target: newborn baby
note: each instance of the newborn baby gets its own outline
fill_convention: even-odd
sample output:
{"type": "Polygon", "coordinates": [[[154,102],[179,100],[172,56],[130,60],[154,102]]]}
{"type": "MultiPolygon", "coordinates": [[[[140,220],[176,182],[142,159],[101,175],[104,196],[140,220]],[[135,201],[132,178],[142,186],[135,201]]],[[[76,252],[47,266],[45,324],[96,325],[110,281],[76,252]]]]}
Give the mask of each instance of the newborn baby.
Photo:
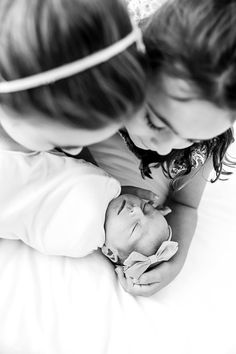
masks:
{"type": "Polygon", "coordinates": [[[171,241],[171,229],[164,216],[172,211],[167,207],[155,209],[150,203],[133,195],[125,194],[113,199],[110,203],[107,209],[105,223],[105,229],[106,239],[105,244],[102,248],[102,252],[114,263],[125,266],[123,268],[126,276],[136,280],[151,266],[155,265],[163,261],[167,261],[177,252],[178,246],[177,242],[171,241]]]}
{"type": "Polygon", "coordinates": [[[0,237],[4,238],[21,240],[38,251],[48,255],[53,255],[75,257],[82,257],[86,256],[99,248],[103,248],[105,254],[109,255],[113,261],[123,263],[132,251],[136,251],[148,256],[154,253],[163,241],[167,240],[169,236],[168,226],[165,219],[161,214],[166,212],[156,210],[149,204],[138,198],[131,195],[121,195],[121,185],[117,180],[98,167],[83,160],[70,158],[50,153],[33,154],[25,160],[25,155],[17,156],[17,160],[14,154],[1,156],[3,165],[9,167],[13,184],[9,183],[0,194],[0,204],[5,206],[0,215],[0,237]],[[28,185],[27,190],[23,197],[19,190],[19,185],[28,185]],[[40,169],[45,172],[40,179],[34,179],[40,169]],[[30,162],[31,176],[26,173],[30,162]],[[17,174],[17,180],[15,171],[23,171],[17,174]],[[113,249],[113,258],[110,254],[113,249]],[[108,246],[110,252],[106,252],[108,246]],[[11,198],[7,198],[11,194],[11,198]]]}

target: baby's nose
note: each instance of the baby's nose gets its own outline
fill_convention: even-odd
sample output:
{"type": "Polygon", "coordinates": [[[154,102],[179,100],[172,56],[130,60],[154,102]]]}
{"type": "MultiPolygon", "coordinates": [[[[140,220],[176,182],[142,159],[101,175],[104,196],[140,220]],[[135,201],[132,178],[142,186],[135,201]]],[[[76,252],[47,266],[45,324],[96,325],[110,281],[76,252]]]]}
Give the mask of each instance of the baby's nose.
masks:
{"type": "Polygon", "coordinates": [[[128,207],[130,211],[131,214],[136,215],[143,215],[142,208],[141,210],[140,206],[134,205],[129,205],[128,207]]]}
{"type": "Polygon", "coordinates": [[[153,213],[151,212],[155,211],[155,209],[148,201],[144,206],[143,211],[145,215],[148,214],[153,213]]]}

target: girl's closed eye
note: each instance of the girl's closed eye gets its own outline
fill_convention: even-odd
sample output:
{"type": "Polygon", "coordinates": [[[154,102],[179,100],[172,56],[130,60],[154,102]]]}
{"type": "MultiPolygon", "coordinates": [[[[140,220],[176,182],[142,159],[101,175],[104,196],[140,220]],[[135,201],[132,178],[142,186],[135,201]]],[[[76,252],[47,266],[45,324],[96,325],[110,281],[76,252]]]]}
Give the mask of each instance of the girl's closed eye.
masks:
{"type": "Polygon", "coordinates": [[[151,121],[151,116],[148,110],[147,109],[145,116],[147,124],[151,129],[159,131],[163,131],[165,129],[164,125],[163,127],[159,127],[153,124],[152,119],[151,121]]]}

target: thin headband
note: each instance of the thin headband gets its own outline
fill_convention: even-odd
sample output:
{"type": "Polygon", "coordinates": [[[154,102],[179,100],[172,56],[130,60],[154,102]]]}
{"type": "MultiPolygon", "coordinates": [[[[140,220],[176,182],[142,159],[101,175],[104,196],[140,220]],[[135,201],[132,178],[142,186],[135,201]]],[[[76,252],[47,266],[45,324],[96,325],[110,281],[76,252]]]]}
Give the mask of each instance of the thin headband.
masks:
{"type": "Polygon", "coordinates": [[[22,91],[53,83],[60,80],[67,78],[107,61],[126,50],[130,46],[134,43],[136,43],[138,51],[145,52],[145,48],[142,39],[142,35],[141,31],[138,27],[133,24],[133,28],[132,32],[125,37],[113,44],[106,48],[96,52],[86,57],[50,70],[24,78],[14,80],[10,81],[6,81],[0,82],[0,93],[9,93],[22,91]]]}

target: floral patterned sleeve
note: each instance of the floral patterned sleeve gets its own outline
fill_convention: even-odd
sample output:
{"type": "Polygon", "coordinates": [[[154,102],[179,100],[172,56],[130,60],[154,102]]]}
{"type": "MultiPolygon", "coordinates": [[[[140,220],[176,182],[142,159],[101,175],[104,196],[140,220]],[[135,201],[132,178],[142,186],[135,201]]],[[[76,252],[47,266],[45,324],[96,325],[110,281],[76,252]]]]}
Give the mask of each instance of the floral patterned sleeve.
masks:
{"type": "Polygon", "coordinates": [[[130,14],[133,19],[138,23],[142,20],[148,17],[158,9],[166,0],[125,0],[126,3],[130,14]]]}
{"type": "Polygon", "coordinates": [[[163,171],[168,171],[167,175],[172,179],[174,179],[179,176],[182,176],[186,174],[189,174],[191,170],[197,170],[204,165],[208,158],[212,153],[213,148],[217,145],[217,138],[212,139],[208,144],[203,142],[194,144],[187,149],[177,150],[174,151],[167,156],[160,156],[157,152],[149,150],[144,150],[138,147],[133,143],[125,129],[120,130],[120,134],[126,144],[132,153],[140,160],[140,164],[139,168],[143,178],[147,177],[152,178],[151,173],[152,175],[151,168],[158,168],[162,166],[163,171]]]}

